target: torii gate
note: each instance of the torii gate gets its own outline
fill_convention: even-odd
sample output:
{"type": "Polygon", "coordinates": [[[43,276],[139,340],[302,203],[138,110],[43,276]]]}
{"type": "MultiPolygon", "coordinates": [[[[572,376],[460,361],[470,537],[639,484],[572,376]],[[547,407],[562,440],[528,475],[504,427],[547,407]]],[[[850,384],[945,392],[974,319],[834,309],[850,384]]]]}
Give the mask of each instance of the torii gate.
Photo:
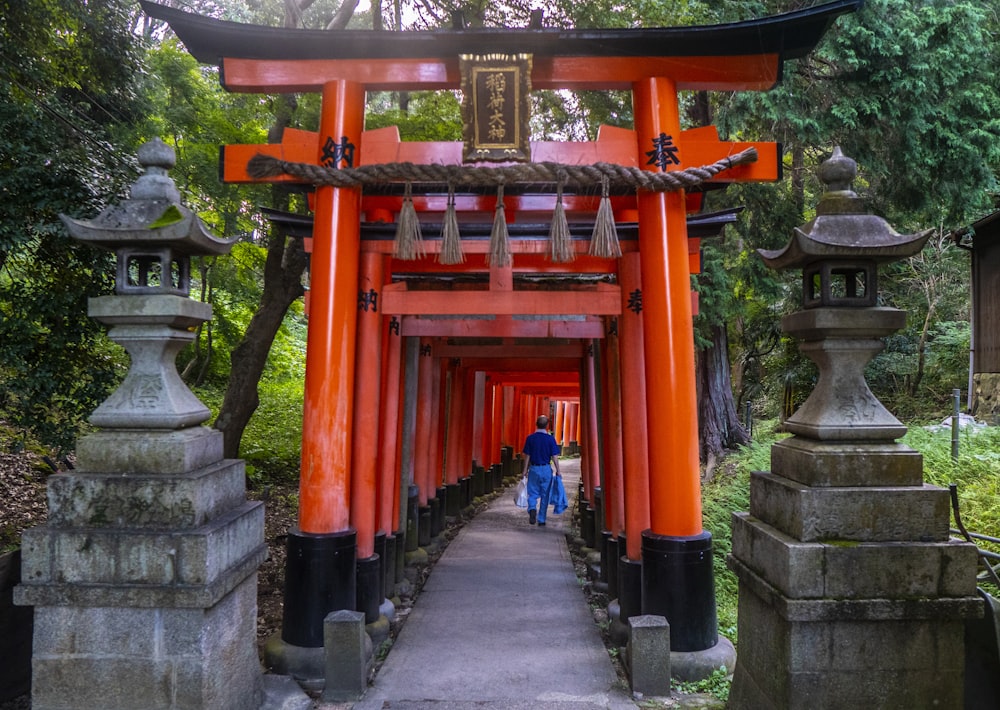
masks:
{"type": "MultiPolygon", "coordinates": [[[[700,207],[699,193],[639,191],[612,197],[616,222],[635,224],[635,239],[621,239],[621,258],[589,256],[587,239],[573,239],[574,261],[553,264],[532,220],[547,222],[556,205],[555,190],[507,190],[502,203],[511,229],[511,263],[491,263],[487,239],[463,239],[466,262],[447,266],[434,261],[442,243],[428,239],[425,258],[400,260],[374,223],[395,221],[409,196],[324,184],[315,189],[308,309],[309,325],[298,529],[290,532],[283,642],[295,648],[322,647],[322,619],[333,609],[370,609],[360,581],[378,561],[376,537],[398,533],[399,469],[401,338],[420,338],[412,469],[423,507],[436,498],[438,482],[450,487],[479,455],[471,450],[472,425],[458,431],[459,422],[481,418],[480,432],[511,417],[506,391],[488,403],[481,374],[506,367],[481,339],[491,338],[508,347],[524,338],[587,343],[586,354],[521,358],[514,371],[561,373],[553,390],[564,394],[565,372],[576,372],[587,492],[591,496],[603,464],[613,504],[606,517],[627,540],[622,561],[642,569],[641,612],[668,617],[674,651],[702,652],[717,643],[710,533],[702,529],[690,276],[697,271],[697,244],[688,239],[687,215],[700,207]],[[607,275],[607,279],[541,291],[515,285],[524,275],[607,275]],[[486,277],[486,287],[416,290],[402,275],[419,278],[462,275],[486,277]],[[479,413],[461,405],[472,388],[483,395],[479,413]],[[595,405],[598,391],[617,407],[603,408],[603,432],[595,405]],[[453,426],[445,465],[442,421],[453,426]],[[442,398],[442,373],[459,397],[442,398]],[[469,350],[451,356],[447,339],[453,339],[469,350]],[[461,362],[449,375],[443,361],[454,356],[461,362]],[[603,434],[606,443],[603,463],[596,442],[603,434]]],[[[395,130],[363,131],[366,90],[459,89],[461,55],[529,54],[532,89],[631,89],[635,131],[603,128],[596,143],[530,143],[531,161],[577,165],[604,162],[664,174],[709,165],[753,146],[760,159],[717,174],[711,182],[774,180],[780,176],[776,144],[721,142],[712,127],[681,131],[677,92],[684,90],[767,90],[780,80],[783,62],[809,53],[835,18],[857,8],[862,0],[840,1],[755,21],[705,27],[602,30],[511,29],[405,32],[284,30],[216,21],[142,1],[147,14],[167,21],[196,59],[220,66],[223,85],[231,91],[273,93],[322,92],[322,110],[318,132],[286,130],[281,145],[226,146],[221,164],[224,181],[252,181],[246,164],[258,152],[295,163],[349,167],[398,163],[461,165],[462,144],[400,143],[395,130]]],[[[498,199],[473,193],[456,195],[455,209],[469,219],[495,212],[498,199]]],[[[593,192],[564,196],[566,212],[592,221],[599,201],[593,192]]],[[[445,212],[448,198],[440,191],[413,195],[412,204],[423,215],[445,212]]],[[[522,442],[491,433],[490,445],[520,446],[522,442]]]]}

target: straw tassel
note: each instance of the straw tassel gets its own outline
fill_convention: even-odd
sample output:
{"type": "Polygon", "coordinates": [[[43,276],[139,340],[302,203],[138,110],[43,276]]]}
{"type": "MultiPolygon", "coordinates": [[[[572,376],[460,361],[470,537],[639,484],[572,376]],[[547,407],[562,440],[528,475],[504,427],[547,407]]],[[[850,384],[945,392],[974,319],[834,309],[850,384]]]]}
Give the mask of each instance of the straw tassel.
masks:
{"type": "Polygon", "coordinates": [[[490,238],[490,246],[487,260],[490,266],[505,267],[512,265],[512,258],[509,240],[509,234],[505,218],[503,199],[504,195],[504,187],[502,183],[498,186],[496,210],[490,238]]]}
{"type": "Polygon", "coordinates": [[[394,257],[403,260],[414,260],[423,257],[425,253],[419,220],[412,199],[412,183],[406,182],[401,210],[398,216],[396,235],[394,245],[394,257]]]}
{"type": "Polygon", "coordinates": [[[559,263],[572,261],[574,256],[570,244],[570,232],[563,202],[563,182],[559,181],[557,188],[557,196],[551,224],[549,237],[550,241],[550,260],[559,263]]]}
{"type": "Polygon", "coordinates": [[[454,186],[449,183],[448,190],[447,208],[444,214],[442,226],[442,240],[441,249],[437,260],[439,264],[450,265],[464,263],[465,259],[461,245],[459,228],[455,206],[454,186]]]}
{"type": "Polygon", "coordinates": [[[594,226],[589,253],[593,256],[608,258],[617,258],[622,256],[611,204],[608,193],[609,189],[608,177],[603,177],[602,182],[602,194],[594,226]]]}

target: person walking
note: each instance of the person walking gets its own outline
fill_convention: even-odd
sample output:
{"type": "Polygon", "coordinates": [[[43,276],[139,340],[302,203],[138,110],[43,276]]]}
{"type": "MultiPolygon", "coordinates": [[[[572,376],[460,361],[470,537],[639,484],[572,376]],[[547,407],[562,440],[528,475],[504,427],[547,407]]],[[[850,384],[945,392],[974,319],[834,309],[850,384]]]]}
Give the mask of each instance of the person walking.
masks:
{"type": "Polygon", "coordinates": [[[545,526],[551,487],[553,480],[553,472],[550,462],[554,465],[554,476],[560,476],[559,461],[560,448],[555,439],[547,430],[549,421],[547,416],[541,414],[536,420],[536,431],[526,438],[523,449],[524,459],[523,476],[527,476],[527,485],[529,524],[534,525],[545,526]]]}

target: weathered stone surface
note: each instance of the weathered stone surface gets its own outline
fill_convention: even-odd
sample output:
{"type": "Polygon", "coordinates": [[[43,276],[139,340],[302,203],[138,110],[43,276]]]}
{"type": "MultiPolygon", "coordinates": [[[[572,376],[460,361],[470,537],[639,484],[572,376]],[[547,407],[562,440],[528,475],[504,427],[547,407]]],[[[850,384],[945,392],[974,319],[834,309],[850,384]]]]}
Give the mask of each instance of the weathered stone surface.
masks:
{"type": "Polygon", "coordinates": [[[815,362],[819,370],[817,385],[799,409],[783,425],[790,432],[820,440],[853,441],[891,441],[905,435],[906,427],[882,405],[870,390],[864,378],[865,365],[885,347],[880,338],[905,326],[905,312],[889,308],[813,308],[790,314],[782,318],[783,331],[803,340],[800,351],[815,362]]]}
{"type": "Polygon", "coordinates": [[[827,623],[791,621],[783,617],[768,601],[741,587],[739,606],[740,623],[739,636],[740,659],[734,677],[729,707],[759,710],[766,708],[808,710],[815,708],[838,710],[848,707],[867,708],[961,708],[961,675],[964,662],[963,625],[961,621],[911,620],[864,622],[846,621],[827,623]],[[787,673],[774,672],[776,668],[787,669],[787,673]]]}
{"type": "Polygon", "coordinates": [[[829,540],[864,541],[946,541],[949,537],[950,498],[947,490],[926,484],[920,488],[900,487],[830,487],[814,488],[768,472],[754,472],[750,486],[750,514],[804,542],[829,540]]]}
{"type": "Polygon", "coordinates": [[[641,615],[632,617],[628,621],[629,628],[628,653],[629,669],[632,691],[651,696],[669,696],[671,672],[670,627],[665,617],[656,615],[641,615]]]}
{"type": "Polygon", "coordinates": [[[801,542],[745,513],[733,513],[733,557],[789,599],[872,600],[907,600],[943,597],[971,597],[975,595],[976,548],[963,542],[826,544],[815,542],[801,542]]]}
{"type": "Polygon", "coordinates": [[[78,471],[83,472],[130,474],[183,473],[223,461],[223,436],[221,432],[204,427],[192,427],[178,431],[112,430],[100,431],[83,437],[77,442],[78,471]]]}
{"type": "Polygon", "coordinates": [[[37,527],[24,532],[23,541],[26,558],[22,579],[26,585],[61,584],[152,586],[188,586],[211,585],[231,567],[258,552],[263,543],[263,504],[248,502],[198,527],[182,531],[162,531],[37,527]]]}
{"type": "Polygon", "coordinates": [[[900,443],[854,442],[825,442],[798,436],[794,436],[774,443],[771,450],[771,472],[810,486],[919,486],[923,485],[922,468],[922,454],[900,443]]]}
{"type": "Polygon", "coordinates": [[[347,701],[360,699],[367,687],[367,677],[368,661],[366,651],[365,613],[346,610],[340,610],[329,613],[324,621],[325,676],[326,682],[321,698],[327,702],[347,701]]]}
{"type": "Polygon", "coordinates": [[[137,708],[172,710],[188,709],[248,710],[260,707],[261,678],[255,645],[245,641],[254,637],[256,621],[256,575],[252,575],[218,603],[209,609],[149,609],[37,607],[32,706],[34,710],[64,710],[68,708],[101,708],[105,710],[133,710],[137,708]]]}
{"type": "Polygon", "coordinates": [[[245,503],[245,463],[241,460],[225,460],[188,473],[170,474],[132,474],[124,477],[119,473],[98,473],[75,470],[58,473],[49,477],[47,489],[50,527],[123,528],[141,528],[148,531],[170,528],[182,529],[200,526],[223,512],[245,503]]]}

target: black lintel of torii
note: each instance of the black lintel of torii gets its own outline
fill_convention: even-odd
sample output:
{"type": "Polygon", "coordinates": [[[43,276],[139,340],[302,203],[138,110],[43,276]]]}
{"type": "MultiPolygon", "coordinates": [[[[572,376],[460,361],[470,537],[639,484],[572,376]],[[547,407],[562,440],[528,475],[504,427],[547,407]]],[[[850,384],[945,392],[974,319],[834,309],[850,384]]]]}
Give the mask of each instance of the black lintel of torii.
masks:
{"type": "Polygon", "coordinates": [[[470,54],[529,53],[537,57],[574,56],[605,57],[652,57],[778,55],[781,61],[800,58],[810,53],[832,23],[838,16],[859,10],[865,0],[840,0],[782,14],[734,23],[684,27],[601,29],[468,28],[407,31],[289,29],[225,21],[175,9],[147,0],[139,0],[144,12],[152,18],[167,22],[192,56],[202,63],[221,65],[222,58],[274,60],[319,59],[415,59],[470,54]]]}

